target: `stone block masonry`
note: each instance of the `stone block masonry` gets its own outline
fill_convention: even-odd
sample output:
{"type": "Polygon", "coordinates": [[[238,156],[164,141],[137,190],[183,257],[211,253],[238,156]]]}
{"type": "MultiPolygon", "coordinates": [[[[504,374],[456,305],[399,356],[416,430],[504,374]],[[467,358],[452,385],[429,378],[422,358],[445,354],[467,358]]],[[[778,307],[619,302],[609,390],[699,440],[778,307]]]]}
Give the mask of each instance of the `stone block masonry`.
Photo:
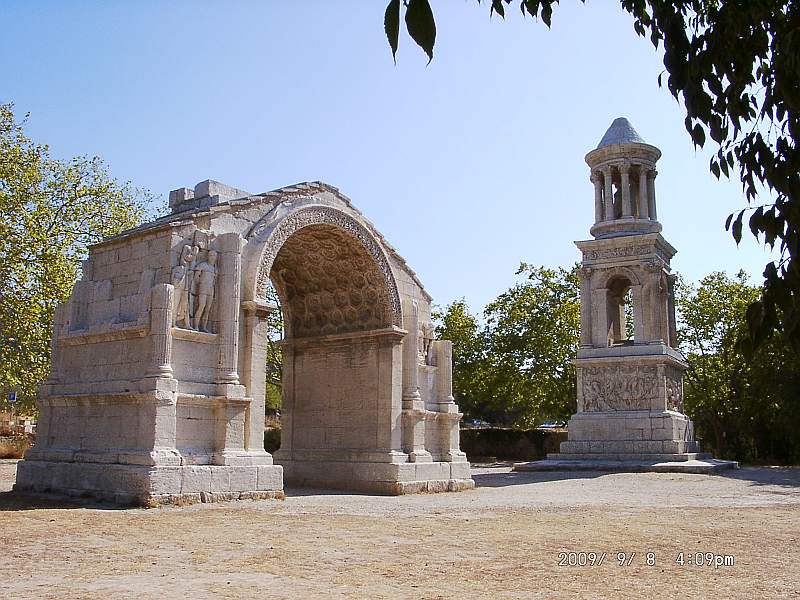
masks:
{"type": "Polygon", "coordinates": [[[306,183],[256,195],[211,180],[170,193],[172,214],[94,245],[70,300],[56,310],[51,374],[40,390],[38,442],[19,465],[16,490],[91,496],[124,504],[155,505],[163,503],[282,497],[285,478],[295,483],[389,494],[462,490],[473,486],[466,457],[459,449],[458,424],[461,415],[451,393],[452,369],[449,342],[432,340],[431,300],[412,270],[343,194],[324,183],[306,183]],[[283,313],[283,445],[274,458],[263,447],[268,316],[278,308],[267,301],[270,286],[278,293],[283,313]]]}

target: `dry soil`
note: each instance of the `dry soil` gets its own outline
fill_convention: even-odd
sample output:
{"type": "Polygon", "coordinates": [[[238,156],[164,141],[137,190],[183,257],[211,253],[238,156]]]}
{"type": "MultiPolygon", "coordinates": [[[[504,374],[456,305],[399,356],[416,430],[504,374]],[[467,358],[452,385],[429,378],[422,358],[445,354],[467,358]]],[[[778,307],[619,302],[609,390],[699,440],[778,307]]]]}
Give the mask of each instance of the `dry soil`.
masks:
{"type": "Polygon", "coordinates": [[[722,476],[679,474],[513,473],[507,466],[482,466],[473,470],[478,487],[470,492],[398,497],[381,497],[289,488],[286,500],[127,510],[73,504],[11,493],[16,463],[0,462],[0,598],[133,598],[140,600],[171,598],[759,598],[800,598],[800,469],[745,468],[722,476]],[[703,561],[734,562],[723,566],[689,564],[702,554],[703,561]],[[685,564],[675,562],[682,552],[685,564]]]}

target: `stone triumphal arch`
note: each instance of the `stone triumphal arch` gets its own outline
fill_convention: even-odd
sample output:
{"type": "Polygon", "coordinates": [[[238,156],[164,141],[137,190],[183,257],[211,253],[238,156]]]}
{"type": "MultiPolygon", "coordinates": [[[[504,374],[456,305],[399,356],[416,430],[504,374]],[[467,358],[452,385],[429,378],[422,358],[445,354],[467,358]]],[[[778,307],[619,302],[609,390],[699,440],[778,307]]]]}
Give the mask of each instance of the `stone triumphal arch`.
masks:
{"type": "Polygon", "coordinates": [[[37,444],[18,466],[17,489],[97,496],[123,503],[155,504],[180,500],[204,501],[282,496],[284,479],[295,483],[393,494],[464,489],[473,485],[465,455],[459,450],[459,413],[451,392],[451,342],[432,338],[430,297],[408,265],[343,194],[324,183],[306,183],[255,195],[210,180],[170,193],[171,214],[93,246],[69,301],[56,310],[52,372],[40,392],[37,444]],[[264,450],[265,375],[268,334],[267,318],[275,309],[284,311],[282,442],[274,458],[264,450]],[[271,285],[281,298],[280,309],[268,300],[271,285]]]}

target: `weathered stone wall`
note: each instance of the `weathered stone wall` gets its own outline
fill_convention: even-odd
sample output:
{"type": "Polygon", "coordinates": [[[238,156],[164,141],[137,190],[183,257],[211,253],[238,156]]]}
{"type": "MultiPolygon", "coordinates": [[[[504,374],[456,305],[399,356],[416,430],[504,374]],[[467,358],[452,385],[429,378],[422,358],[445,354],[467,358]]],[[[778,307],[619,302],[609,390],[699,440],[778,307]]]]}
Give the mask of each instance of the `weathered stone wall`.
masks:
{"type": "Polygon", "coordinates": [[[458,411],[451,394],[450,343],[433,341],[430,298],[405,262],[344,195],[326,184],[303,184],[257,195],[209,181],[170,194],[172,214],[93,246],[71,300],[57,310],[53,341],[53,371],[41,390],[39,443],[22,464],[17,484],[21,489],[58,490],[153,504],[182,497],[224,499],[245,494],[281,494],[283,470],[263,448],[267,315],[278,308],[267,303],[265,285],[273,284],[280,297],[286,326],[284,345],[284,443],[278,455],[290,480],[392,493],[471,487],[467,458],[458,448],[458,411]]]}
{"type": "Polygon", "coordinates": [[[379,448],[377,432],[381,429],[378,382],[380,373],[379,356],[375,339],[338,344],[327,344],[297,349],[294,353],[294,371],[302,376],[294,377],[292,431],[294,447],[335,451],[340,450],[368,450],[379,448]]]}

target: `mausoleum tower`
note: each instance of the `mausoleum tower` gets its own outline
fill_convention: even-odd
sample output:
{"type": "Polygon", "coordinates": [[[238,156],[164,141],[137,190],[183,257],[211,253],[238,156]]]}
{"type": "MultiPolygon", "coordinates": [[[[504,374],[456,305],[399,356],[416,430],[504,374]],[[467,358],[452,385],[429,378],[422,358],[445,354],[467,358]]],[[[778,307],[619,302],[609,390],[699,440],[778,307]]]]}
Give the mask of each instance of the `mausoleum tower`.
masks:
{"type": "Polygon", "coordinates": [[[575,242],[582,253],[581,310],[580,344],[575,362],[577,375],[577,411],[568,424],[568,441],[562,442],[559,455],[550,455],[547,460],[515,465],[516,470],[585,469],[696,471],[700,472],[736,466],[732,461],[718,461],[699,454],[691,420],[683,412],[683,375],[688,366],[677,347],[674,294],[675,277],[669,264],[676,251],[661,235],[662,226],[657,219],[655,179],[660,150],[644,141],[626,118],[615,119],[596,148],[585,156],[594,188],[594,223],[589,230],[594,239],[575,242]]]}
{"type": "Polygon", "coordinates": [[[669,262],[677,251],[662,237],[657,215],[655,189],[656,163],[661,155],[660,149],[646,143],[624,117],[614,120],[597,147],[586,155],[594,188],[595,221],[590,231],[594,239],[575,243],[582,252],[581,339],[576,362],[578,383],[578,410],[569,423],[569,441],[562,445],[562,454],[585,458],[673,460],[694,458],[698,449],[691,422],[683,413],[683,373],[688,366],[676,346],[674,281],[669,262]]]}

